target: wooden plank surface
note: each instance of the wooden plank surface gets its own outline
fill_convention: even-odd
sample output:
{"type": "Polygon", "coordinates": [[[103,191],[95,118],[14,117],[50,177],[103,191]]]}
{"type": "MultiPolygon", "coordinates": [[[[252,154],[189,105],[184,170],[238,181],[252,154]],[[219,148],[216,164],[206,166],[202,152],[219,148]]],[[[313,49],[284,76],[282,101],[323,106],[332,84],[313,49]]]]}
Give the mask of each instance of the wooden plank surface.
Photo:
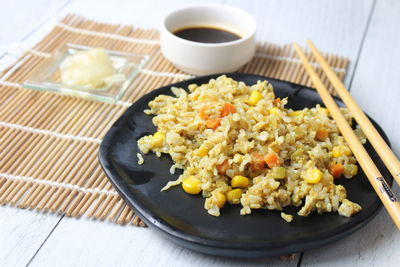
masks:
{"type": "Polygon", "coordinates": [[[30,266],[121,266],[205,266],[209,267],[216,266],[260,266],[264,265],[283,266],[296,266],[298,257],[289,263],[278,259],[270,259],[248,260],[224,258],[208,256],[188,250],[172,243],[161,234],[152,229],[129,226],[120,226],[106,222],[93,221],[82,219],[64,218],[44,245],[32,262],[30,266]]]}
{"type": "Polygon", "coordinates": [[[48,21],[49,17],[65,8],[71,0],[38,0],[34,1],[20,0],[15,0],[11,1],[1,1],[0,6],[0,72],[7,66],[14,64],[19,54],[23,52],[21,44],[27,42],[26,46],[29,47],[40,40],[41,36],[35,39],[31,38],[33,34],[37,32],[45,26],[48,21]],[[30,43],[26,40],[32,40],[30,43]]]}
{"type": "MultiPolygon", "coordinates": [[[[82,221],[76,221],[65,218],[33,260],[32,264],[51,263],[64,254],[66,250],[73,249],[72,254],[79,258],[72,263],[86,262],[91,264],[103,263],[99,259],[105,253],[102,240],[109,240],[112,244],[112,252],[103,260],[110,263],[116,261],[123,265],[127,262],[148,265],[154,261],[150,260],[156,255],[155,262],[165,262],[169,265],[182,266],[193,261],[195,265],[212,265],[221,264],[221,259],[200,255],[178,247],[170,243],[149,230],[126,229],[120,230],[119,226],[98,224],[98,222],[92,222],[93,227],[84,227],[82,221]],[[132,249],[129,257],[125,256],[126,247],[133,246],[133,244],[144,245],[140,250],[132,249]],[[66,236],[74,241],[61,246],[55,245],[62,240],[66,240],[66,236]],[[112,237],[121,235],[117,243],[112,237]],[[85,244],[78,240],[88,240],[85,244]],[[154,254],[153,249],[157,249],[158,253],[154,254]],[[80,251],[85,251],[81,255],[80,251]]],[[[357,13],[359,17],[353,24],[348,40],[337,50],[330,44],[331,39],[340,41],[342,33],[334,31],[337,35],[330,36],[324,43],[323,38],[318,40],[324,44],[323,48],[351,57],[353,61],[356,59],[357,51],[361,42],[361,37],[367,21],[371,1],[363,2],[360,11],[354,4],[350,4],[346,1],[338,1],[332,15],[326,20],[326,15],[329,11],[326,6],[320,5],[316,2],[312,3],[313,10],[309,10],[311,5],[293,1],[283,7],[292,17],[299,13],[308,13],[314,20],[281,20],[281,13],[273,11],[280,7],[278,1],[259,2],[255,1],[247,1],[245,2],[227,2],[244,8],[250,13],[254,15],[259,25],[258,40],[272,40],[278,43],[285,43],[293,41],[300,35],[311,31],[315,37],[326,27],[334,29],[338,20],[343,22],[342,28],[353,19],[353,13],[357,13]],[[276,33],[282,28],[282,35],[276,34],[273,39],[269,39],[268,32],[262,30],[266,27],[265,17],[278,23],[276,33]],[[325,23],[321,25],[315,23],[322,19],[325,23]],[[304,33],[293,33],[302,29],[304,33]],[[269,10],[266,16],[263,10],[269,10]],[[339,10],[346,10],[347,12],[336,12],[339,10]]],[[[188,3],[180,1],[170,1],[166,6],[161,5],[159,9],[153,11],[151,16],[132,12],[127,15],[119,13],[119,17],[111,17],[104,7],[98,10],[104,10],[94,14],[90,12],[93,1],[75,2],[64,12],[74,12],[100,20],[118,23],[130,23],[143,27],[158,27],[160,19],[154,19],[162,17],[166,10],[170,10],[188,3]]],[[[280,261],[263,260],[252,262],[239,262],[243,264],[273,265],[282,264],[280,261]]],[[[151,10],[152,3],[148,1],[139,3],[136,10],[151,10]]],[[[112,14],[117,7],[113,6],[108,9],[112,14]]],[[[227,261],[232,264],[238,261],[227,261]]],[[[297,264],[296,260],[291,264],[297,264]]]]}
{"type": "MultiPolygon", "coordinates": [[[[25,210],[7,206],[5,207],[0,207],[0,266],[24,266],[33,256],[40,247],[60,220],[62,216],[39,213],[29,210],[25,210]]],[[[56,12],[66,4],[69,0],[54,0],[50,1],[46,0],[29,1],[23,0],[16,0],[14,1],[1,1],[0,16],[0,59],[0,69],[7,64],[12,62],[14,58],[4,58],[2,53],[5,48],[16,42],[22,41],[40,26],[50,14],[56,12]]]]}
{"type": "Polygon", "coordinates": [[[227,0],[226,3],[239,7],[247,11],[255,17],[257,21],[257,39],[285,44],[295,41],[304,46],[307,39],[311,39],[321,51],[325,51],[342,55],[348,57],[350,61],[349,69],[345,84],[349,84],[349,79],[352,75],[366,24],[373,4],[372,0],[365,1],[361,0],[349,1],[345,0],[333,1],[322,1],[317,0],[303,1],[290,0],[286,1],[275,0],[261,1],[253,0],[249,1],[233,0],[227,0]]]}
{"type": "Polygon", "coordinates": [[[40,246],[50,234],[53,229],[61,219],[61,215],[52,215],[34,212],[36,211],[19,209],[12,207],[0,207],[0,266],[4,267],[9,266],[24,266],[29,261],[39,248],[40,246]]]}
{"type": "MultiPolygon", "coordinates": [[[[127,0],[106,1],[88,0],[79,1],[75,0],[63,11],[66,12],[71,12],[83,15],[83,16],[105,22],[132,25],[136,27],[153,28],[159,28],[162,18],[171,11],[186,6],[200,4],[199,1],[193,0],[179,0],[159,1],[155,0],[145,1],[135,0],[137,1],[127,0]],[[92,12],[94,7],[96,7],[96,11],[92,12]]],[[[200,2],[203,4],[222,4],[223,0],[205,0],[200,2]]]]}
{"type": "Polygon", "coordinates": [[[33,1],[21,0],[15,0],[11,1],[1,1],[0,16],[0,47],[10,45],[11,43],[20,41],[41,24],[49,14],[56,12],[68,2],[68,0],[54,0],[50,1],[46,0],[37,0],[33,1]]]}
{"type": "MultiPolygon", "coordinates": [[[[400,42],[400,1],[378,1],[376,6],[358,64],[350,91],[353,96],[363,109],[382,126],[391,141],[393,149],[397,156],[400,157],[400,125],[398,121],[400,114],[398,106],[400,102],[400,92],[399,88],[400,80],[399,70],[400,54],[399,46],[400,42]]],[[[306,266],[324,263],[328,266],[399,266],[400,254],[397,247],[400,239],[400,233],[396,228],[385,210],[381,210],[375,219],[363,229],[349,237],[326,247],[304,253],[302,262],[306,266]]],[[[395,185],[395,194],[400,197],[399,187],[395,185]]]]}

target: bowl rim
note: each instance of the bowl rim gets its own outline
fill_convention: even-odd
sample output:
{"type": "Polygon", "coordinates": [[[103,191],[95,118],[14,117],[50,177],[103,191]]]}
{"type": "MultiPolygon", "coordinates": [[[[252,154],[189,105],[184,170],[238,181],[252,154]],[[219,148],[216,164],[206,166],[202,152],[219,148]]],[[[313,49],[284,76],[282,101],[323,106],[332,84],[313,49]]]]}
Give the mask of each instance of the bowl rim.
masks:
{"type": "Polygon", "coordinates": [[[257,28],[257,24],[255,18],[248,13],[244,10],[230,5],[214,4],[201,4],[197,5],[189,5],[182,8],[175,9],[165,15],[161,21],[160,30],[161,35],[164,33],[170,37],[173,41],[188,45],[194,46],[205,47],[222,47],[233,46],[238,44],[243,43],[255,37],[257,28]],[[247,17],[251,21],[252,27],[249,34],[237,40],[220,43],[205,43],[187,40],[182,38],[178,37],[171,32],[165,25],[167,20],[178,13],[186,10],[195,9],[200,9],[202,8],[206,8],[223,9],[238,12],[247,17]]]}

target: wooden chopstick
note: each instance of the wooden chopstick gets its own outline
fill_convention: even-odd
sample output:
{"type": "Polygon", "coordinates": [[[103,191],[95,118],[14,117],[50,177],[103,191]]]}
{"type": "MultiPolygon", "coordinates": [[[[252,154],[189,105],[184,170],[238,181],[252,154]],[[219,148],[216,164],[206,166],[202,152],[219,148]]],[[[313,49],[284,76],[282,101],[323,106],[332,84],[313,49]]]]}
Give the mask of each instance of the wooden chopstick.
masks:
{"type": "Polygon", "coordinates": [[[297,43],[294,43],[294,47],[314,85],[316,89],[337,125],[339,129],[365,173],[371,184],[394,222],[400,231],[400,204],[395,197],[393,193],[376,166],[365,149],[339,109],[337,105],[320,79],[300,48],[297,43]]]}
{"type": "Polygon", "coordinates": [[[344,85],[314,45],[309,39],[307,43],[317,61],[321,66],[331,83],[345,104],[352,114],[355,119],[382,160],[399,185],[400,183],[400,162],[368,118],[354,100],[346,89],[344,85]]]}

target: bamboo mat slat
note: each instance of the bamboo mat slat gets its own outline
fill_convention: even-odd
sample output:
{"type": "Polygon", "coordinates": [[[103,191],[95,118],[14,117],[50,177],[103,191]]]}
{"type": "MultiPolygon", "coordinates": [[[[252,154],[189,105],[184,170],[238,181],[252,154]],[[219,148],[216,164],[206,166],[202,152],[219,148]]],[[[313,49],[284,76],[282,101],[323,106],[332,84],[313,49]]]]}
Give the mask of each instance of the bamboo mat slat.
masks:
{"type": "MultiPolygon", "coordinates": [[[[159,87],[191,77],[178,70],[162,56],[159,46],[159,34],[157,30],[151,29],[146,30],[129,26],[100,23],[70,13],[57,23],[50,33],[31,49],[27,50],[14,64],[0,73],[0,204],[64,214],[68,216],[77,217],[84,215],[94,219],[107,220],[121,224],[145,225],[124,202],[119,196],[101,169],[97,157],[98,148],[102,138],[113,123],[129,106],[144,94],[159,87]],[[148,55],[150,60],[145,68],[132,83],[121,100],[115,104],[96,102],[73,97],[23,89],[21,84],[28,79],[34,70],[44,64],[55,51],[67,42],[75,44],[148,55]]],[[[256,56],[239,71],[243,72],[257,74],[289,81],[308,86],[312,85],[308,77],[290,44],[281,46],[269,43],[259,43],[256,56]]],[[[342,80],[345,76],[348,64],[348,59],[335,55],[323,54],[342,80]]],[[[320,68],[316,68],[331,92],[332,88],[320,68]]],[[[309,59],[315,63],[314,59],[308,54],[309,59]]]]}

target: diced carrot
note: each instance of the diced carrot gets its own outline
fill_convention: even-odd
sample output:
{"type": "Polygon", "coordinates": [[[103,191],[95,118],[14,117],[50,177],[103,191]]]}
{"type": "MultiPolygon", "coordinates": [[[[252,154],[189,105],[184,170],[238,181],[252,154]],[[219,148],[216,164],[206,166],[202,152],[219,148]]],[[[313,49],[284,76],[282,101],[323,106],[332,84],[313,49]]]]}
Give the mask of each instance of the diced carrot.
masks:
{"type": "Polygon", "coordinates": [[[232,166],[230,165],[228,160],[224,160],[221,164],[216,165],[217,170],[220,175],[225,175],[227,170],[232,166]]]}
{"type": "Polygon", "coordinates": [[[224,103],[224,105],[220,113],[220,116],[221,118],[226,116],[232,113],[235,113],[236,111],[235,106],[229,103],[224,103]]]}
{"type": "Polygon", "coordinates": [[[264,160],[263,155],[259,153],[254,152],[252,153],[251,154],[252,160],[251,167],[255,170],[260,170],[265,168],[265,164],[264,160]]]}
{"type": "Polygon", "coordinates": [[[202,108],[201,108],[199,113],[199,117],[204,120],[206,120],[210,117],[205,113],[206,108],[204,107],[202,108]]]}
{"type": "Polygon", "coordinates": [[[207,128],[214,129],[216,129],[220,124],[221,119],[219,118],[214,118],[216,119],[210,118],[206,120],[206,124],[207,128]]]}
{"type": "Polygon", "coordinates": [[[342,164],[338,163],[331,163],[329,166],[329,170],[332,175],[335,179],[337,179],[341,177],[344,171],[344,168],[342,164]]]}
{"type": "Polygon", "coordinates": [[[273,153],[268,153],[264,158],[264,159],[268,166],[270,168],[281,165],[280,159],[279,158],[277,154],[273,153]]]}
{"type": "Polygon", "coordinates": [[[273,100],[273,105],[276,106],[281,102],[281,99],[279,98],[277,98],[273,100]]]}
{"type": "Polygon", "coordinates": [[[328,137],[329,133],[326,129],[320,128],[322,129],[318,129],[316,133],[316,138],[321,141],[327,140],[325,139],[328,137]]]}

